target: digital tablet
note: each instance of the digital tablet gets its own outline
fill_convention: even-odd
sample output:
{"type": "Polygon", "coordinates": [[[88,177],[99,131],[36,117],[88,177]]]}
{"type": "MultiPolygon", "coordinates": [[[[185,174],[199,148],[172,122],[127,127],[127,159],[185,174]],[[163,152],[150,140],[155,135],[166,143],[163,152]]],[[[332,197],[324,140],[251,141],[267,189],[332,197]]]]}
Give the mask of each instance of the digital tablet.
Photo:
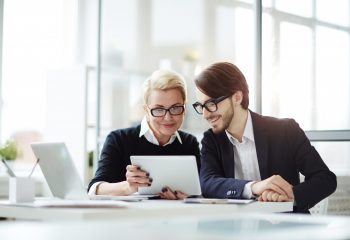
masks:
{"type": "Polygon", "coordinates": [[[139,194],[157,194],[161,192],[162,188],[166,186],[170,188],[174,191],[180,191],[190,196],[197,196],[201,195],[201,191],[198,172],[196,159],[195,156],[172,156],[131,156],[130,159],[132,164],[135,165],[140,166],[143,170],[148,172],[153,180],[151,186],[147,187],[139,187],[139,194]]]}

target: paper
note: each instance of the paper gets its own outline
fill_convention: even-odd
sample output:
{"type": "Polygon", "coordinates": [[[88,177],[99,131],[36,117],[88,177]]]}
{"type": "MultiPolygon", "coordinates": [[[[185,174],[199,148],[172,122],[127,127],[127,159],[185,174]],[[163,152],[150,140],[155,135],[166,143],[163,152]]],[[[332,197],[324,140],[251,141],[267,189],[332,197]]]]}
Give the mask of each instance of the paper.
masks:
{"type": "Polygon", "coordinates": [[[192,203],[209,204],[246,204],[250,203],[254,201],[253,199],[226,199],[208,198],[187,198],[183,200],[185,204],[186,203],[192,203]]]}
{"type": "Polygon", "coordinates": [[[42,200],[38,200],[33,203],[30,203],[16,204],[16,206],[32,207],[43,208],[124,208],[128,206],[129,204],[125,202],[121,201],[96,200],[46,200],[40,201],[42,200]]]}
{"type": "Polygon", "coordinates": [[[133,195],[124,196],[120,196],[102,195],[93,195],[89,196],[90,199],[95,200],[113,200],[131,202],[136,202],[144,200],[152,199],[153,198],[158,197],[158,195],[145,195],[131,194],[133,195]]]}

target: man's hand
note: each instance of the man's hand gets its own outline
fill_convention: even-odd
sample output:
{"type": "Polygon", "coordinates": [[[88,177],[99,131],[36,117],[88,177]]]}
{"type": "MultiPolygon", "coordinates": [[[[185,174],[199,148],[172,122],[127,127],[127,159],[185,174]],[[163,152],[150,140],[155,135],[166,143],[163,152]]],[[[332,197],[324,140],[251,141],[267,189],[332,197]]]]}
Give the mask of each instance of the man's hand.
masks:
{"type": "Polygon", "coordinates": [[[266,190],[258,197],[258,201],[271,202],[281,202],[292,201],[294,200],[289,198],[285,195],[281,195],[278,193],[270,190],[266,190]]]}
{"type": "MultiPolygon", "coordinates": [[[[268,190],[283,196],[286,196],[288,200],[289,199],[294,199],[294,193],[293,195],[292,185],[291,185],[279,175],[274,175],[262,181],[256,182],[251,185],[251,189],[253,194],[255,195],[262,196],[263,192],[264,192],[268,190]]],[[[266,192],[265,195],[265,199],[267,199],[267,194],[270,194],[270,199],[272,199],[272,193],[268,192],[266,192]]],[[[276,196],[276,194],[274,198],[275,200],[276,196]]]]}

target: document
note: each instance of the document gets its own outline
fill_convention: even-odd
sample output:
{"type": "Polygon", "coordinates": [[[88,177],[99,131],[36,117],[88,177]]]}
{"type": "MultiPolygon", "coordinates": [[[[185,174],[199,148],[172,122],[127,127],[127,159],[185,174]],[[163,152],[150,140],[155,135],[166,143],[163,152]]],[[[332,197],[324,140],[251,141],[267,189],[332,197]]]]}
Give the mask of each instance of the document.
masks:
{"type": "Polygon", "coordinates": [[[25,207],[44,208],[124,208],[128,207],[128,203],[123,201],[107,200],[36,200],[35,202],[31,203],[9,204],[12,205],[21,206],[25,207]]]}
{"type": "Polygon", "coordinates": [[[227,199],[209,198],[187,198],[182,201],[185,203],[191,203],[208,204],[246,204],[256,201],[253,199],[227,199]]]}

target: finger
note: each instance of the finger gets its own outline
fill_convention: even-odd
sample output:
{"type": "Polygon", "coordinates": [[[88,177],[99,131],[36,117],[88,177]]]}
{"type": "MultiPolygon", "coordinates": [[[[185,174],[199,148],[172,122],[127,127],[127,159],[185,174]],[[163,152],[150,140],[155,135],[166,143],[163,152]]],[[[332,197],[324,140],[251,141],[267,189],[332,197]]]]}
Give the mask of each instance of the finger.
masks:
{"type": "Polygon", "coordinates": [[[283,195],[287,195],[287,192],[274,182],[269,182],[266,187],[268,189],[278,193],[278,194],[283,195]]]}
{"type": "Polygon", "coordinates": [[[284,179],[279,175],[275,175],[271,177],[271,179],[272,183],[276,185],[283,190],[288,197],[292,198],[293,196],[292,186],[284,179]]]}
{"type": "Polygon", "coordinates": [[[175,191],[174,194],[176,195],[177,199],[181,199],[182,200],[188,197],[188,195],[180,191],[175,191]]]}
{"type": "Polygon", "coordinates": [[[162,199],[167,199],[165,195],[163,194],[165,193],[160,192],[159,195],[162,199]]]}
{"type": "Polygon", "coordinates": [[[152,182],[152,180],[150,178],[146,177],[128,177],[127,180],[128,183],[131,184],[151,184],[152,182]]]}
{"type": "Polygon", "coordinates": [[[272,201],[272,195],[275,193],[272,191],[270,191],[268,192],[266,197],[267,201],[272,201]]]}
{"type": "Polygon", "coordinates": [[[262,201],[267,201],[267,196],[269,192],[269,190],[265,190],[261,195],[262,201]]]}
{"type": "Polygon", "coordinates": [[[172,200],[176,200],[177,198],[173,192],[172,192],[170,188],[166,187],[165,186],[162,190],[162,192],[164,195],[166,199],[172,200]]]}
{"type": "Polygon", "coordinates": [[[126,170],[129,171],[136,171],[141,170],[141,167],[140,167],[136,165],[127,165],[126,170]]]}
{"type": "Polygon", "coordinates": [[[287,197],[289,196],[283,195],[279,195],[278,200],[276,201],[281,202],[291,201],[292,200],[287,197]]]}
{"type": "Polygon", "coordinates": [[[275,192],[275,193],[272,194],[272,200],[273,202],[277,202],[280,195],[279,194],[275,192]]]}
{"type": "Polygon", "coordinates": [[[146,172],[141,170],[137,170],[139,171],[127,171],[125,176],[127,177],[125,178],[132,177],[148,177],[150,176],[149,173],[146,172]]]}

